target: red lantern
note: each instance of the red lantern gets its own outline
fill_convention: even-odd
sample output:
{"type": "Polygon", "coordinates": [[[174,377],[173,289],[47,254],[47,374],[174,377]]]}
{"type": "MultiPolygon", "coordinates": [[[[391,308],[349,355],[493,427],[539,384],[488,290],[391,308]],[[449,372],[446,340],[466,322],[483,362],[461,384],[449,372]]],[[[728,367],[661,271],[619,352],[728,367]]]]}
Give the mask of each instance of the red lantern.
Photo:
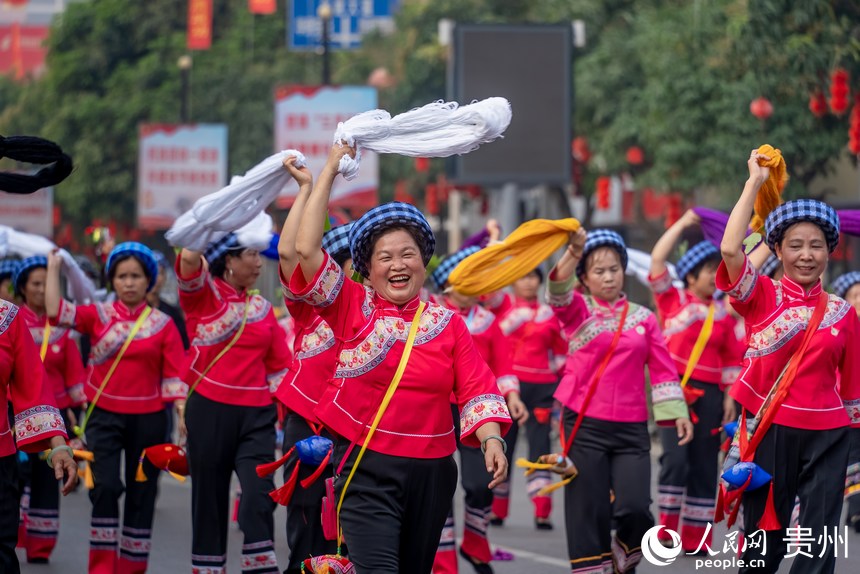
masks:
{"type": "Polygon", "coordinates": [[[589,148],[587,138],[580,136],[573,139],[571,147],[572,156],[577,161],[581,163],[587,163],[591,157],[591,153],[589,148]]]}
{"type": "Polygon", "coordinates": [[[608,210],[610,207],[610,178],[605,176],[597,178],[596,185],[596,207],[600,210],[608,210]]]}
{"type": "Polygon", "coordinates": [[[770,101],[764,97],[759,97],[751,101],[750,108],[750,112],[757,118],[763,121],[768,119],[773,114],[773,107],[770,101]]]}
{"type": "Polygon", "coordinates": [[[636,146],[632,146],[627,149],[626,154],[626,159],[628,163],[634,166],[641,165],[644,161],[644,152],[640,147],[636,146]]]}
{"type": "Polygon", "coordinates": [[[860,94],[855,94],[854,103],[849,122],[849,149],[851,153],[856,155],[860,154],[860,94]]]}
{"type": "Polygon", "coordinates": [[[810,96],[809,105],[809,110],[815,117],[820,118],[826,114],[828,110],[827,100],[824,94],[821,90],[817,90],[810,96]]]}
{"type": "Polygon", "coordinates": [[[417,172],[421,173],[425,173],[429,170],[430,164],[430,160],[425,157],[416,157],[415,160],[415,168],[417,172]]]}
{"type": "Polygon", "coordinates": [[[848,110],[849,102],[849,75],[847,71],[841,68],[837,68],[831,75],[831,79],[829,105],[832,112],[838,115],[844,114],[848,110]]]}

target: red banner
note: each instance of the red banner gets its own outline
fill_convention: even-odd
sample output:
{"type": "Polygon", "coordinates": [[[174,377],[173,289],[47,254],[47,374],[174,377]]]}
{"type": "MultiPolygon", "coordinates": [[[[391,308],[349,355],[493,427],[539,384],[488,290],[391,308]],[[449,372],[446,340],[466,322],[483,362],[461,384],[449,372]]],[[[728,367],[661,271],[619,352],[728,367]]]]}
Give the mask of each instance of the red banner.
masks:
{"type": "Polygon", "coordinates": [[[0,73],[12,75],[18,80],[28,76],[39,77],[44,71],[44,63],[46,51],[44,44],[49,32],[48,26],[29,26],[15,23],[8,26],[0,25],[0,73]]]}
{"type": "Polygon", "coordinates": [[[252,14],[271,14],[275,13],[277,9],[276,0],[248,0],[249,10],[252,14]]]}
{"type": "Polygon", "coordinates": [[[211,48],[212,38],[212,19],[213,11],[212,0],[189,0],[187,40],[187,46],[189,50],[205,50],[211,48]]]}

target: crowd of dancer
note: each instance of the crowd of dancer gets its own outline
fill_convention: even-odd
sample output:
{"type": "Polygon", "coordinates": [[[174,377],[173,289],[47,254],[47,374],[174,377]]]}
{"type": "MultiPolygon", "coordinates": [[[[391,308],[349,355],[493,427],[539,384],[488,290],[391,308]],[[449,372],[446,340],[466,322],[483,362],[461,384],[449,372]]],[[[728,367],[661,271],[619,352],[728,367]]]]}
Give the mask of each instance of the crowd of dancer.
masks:
{"type": "MultiPolygon", "coordinates": [[[[181,249],[172,270],[166,257],[135,241],[112,246],[103,264],[108,293],[102,302],[64,299],[57,253],[0,262],[0,378],[9,407],[9,427],[0,436],[0,571],[17,572],[16,541],[29,562],[48,562],[58,536],[60,497],[75,488],[78,465],[72,456],[87,458],[91,505],[89,573],[141,573],[147,571],[159,478],[163,469],[182,474],[177,458],[145,455],[152,449],[173,449],[191,474],[192,571],[197,574],[225,573],[231,480],[235,472],[242,490],[236,517],[243,535],[242,572],[298,572],[425,573],[457,573],[458,553],[480,574],[492,573],[493,552],[491,530],[507,521],[512,487],[524,487],[532,503],[535,529],[552,532],[552,491],[563,488],[564,528],[572,573],[633,572],[642,557],[642,536],[657,523],[679,533],[682,550],[693,553],[712,543],[711,525],[726,512],[747,531],[765,530],[768,546],[744,548],[743,558],[761,558],[767,567],[748,570],[775,572],[787,550],[781,529],[795,522],[816,532],[839,525],[844,496],[848,496],[847,522],[860,533],[860,463],[860,403],[860,358],[850,347],[860,333],[860,272],[839,276],[827,294],[821,281],[840,236],[839,216],[829,205],[813,200],[789,200],[766,216],[761,244],[748,254],[746,238],[757,197],[771,175],[760,149],[749,154],[748,178],[718,245],[706,240],[688,247],[674,265],[668,263],[682,239],[697,236],[700,217],[691,209],[653,245],[647,282],[652,298],[636,303],[624,294],[629,248],[616,230],[580,228],[570,234],[562,255],[533,263],[508,289],[478,296],[459,291],[451,275],[469,257],[504,240],[492,221],[482,238],[443,259],[427,276],[437,240],[420,210],[399,202],[377,206],[352,223],[326,230],[331,189],[350,146],[337,144],[317,177],[291,157],[283,165],[300,187],[281,231],[276,252],[287,320],[278,321],[273,304],[254,291],[263,263],[259,249],[233,232],[200,251],[181,249]],[[735,489],[719,480],[724,429],[750,473],[735,489]],[[657,521],[652,514],[650,420],[657,424],[660,456],[657,521]],[[287,565],[275,559],[275,505],[286,505],[287,565]],[[161,300],[157,293],[168,273],[177,276],[179,310],[161,300]],[[459,550],[453,508],[458,476],[465,494],[459,550]],[[527,461],[513,457],[519,436],[527,442],[527,461]],[[283,466],[282,486],[272,477],[283,466]]],[[[835,556],[796,557],[792,572],[834,572],[835,556]]]]}

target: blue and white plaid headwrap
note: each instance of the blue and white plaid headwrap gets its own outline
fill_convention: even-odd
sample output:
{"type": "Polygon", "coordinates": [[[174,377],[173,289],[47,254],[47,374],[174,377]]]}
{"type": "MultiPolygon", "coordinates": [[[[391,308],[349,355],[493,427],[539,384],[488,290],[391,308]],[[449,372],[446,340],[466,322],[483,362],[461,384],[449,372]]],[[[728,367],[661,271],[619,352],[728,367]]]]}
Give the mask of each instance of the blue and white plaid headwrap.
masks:
{"type": "Polygon", "coordinates": [[[332,228],[323,235],[322,243],[322,247],[340,266],[351,256],[349,238],[349,233],[355,223],[352,222],[332,228]]]}
{"type": "Polygon", "coordinates": [[[349,238],[354,268],[364,277],[369,277],[369,263],[371,258],[373,246],[370,241],[376,233],[388,229],[402,227],[408,227],[416,232],[419,239],[418,246],[421,252],[423,263],[425,267],[429,262],[435,249],[435,237],[431,228],[423,214],[416,208],[410,204],[399,202],[391,202],[371,209],[355,222],[350,232],[349,238]]]}
{"type": "Polygon", "coordinates": [[[131,255],[137,258],[142,264],[149,278],[148,291],[152,289],[155,284],[158,274],[158,265],[156,257],[150,248],[138,242],[125,242],[118,245],[111,251],[107,260],[106,271],[107,276],[110,277],[113,266],[120,256],[131,255]]]}
{"type": "Polygon", "coordinates": [[[30,271],[37,268],[47,268],[48,261],[46,256],[38,255],[36,256],[29,257],[19,262],[18,266],[14,274],[12,282],[15,293],[19,295],[23,295],[23,285],[19,284],[25,280],[30,271]]]}
{"type": "Polygon", "coordinates": [[[771,254],[759,270],[759,274],[768,277],[773,278],[775,273],[781,265],[781,261],[779,259],[776,255],[771,254]]]}
{"type": "Polygon", "coordinates": [[[627,248],[623,239],[617,232],[606,229],[594,229],[587,232],[587,239],[583,249],[582,257],[578,263],[576,269],[576,274],[580,281],[585,274],[585,263],[589,254],[600,247],[610,247],[614,249],[618,252],[620,258],[622,269],[626,271],[628,261],[627,248]]]}
{"type": "Polygon", "coordinates": [[[231,232],[219,240],[214,242],[209,245],[204,253],[204,257],[210,265],[216,260],[225,255],[228,251],[238,249],[240,246],[237,235],[231,232]]]}
{"type": "Polygon", "coordinates": [[[17,270],[17,268],[20,264],[20,260],[8,258],[0,260],[0,279],[8,278],[14,276],[17,270]]]}
{"type": "Polygon", "coordinates": [[[160,270],[161,269],[169,269],[170,264],[166,257],[162,252],[157,250],[153,250],[153,253],[160,270]]]}
{"type": "Polygon", "coordinates": [[[833,252],[838,244],[840,224],[838,215],[832,207],[820,201],[809,199],[798,199],[781,204],[769,214],[765,221],[766,241],[771,251],[775,251],[775,246],[781,243],[787,229],[796,223],[807,222],[815,224],[822,229],[828,246],[829,252],[833,252]]]}
{"type": "Polygon", "coordinates": [[[688,250],[679,260],[675,266],[678,278],[686,283],[686,276],[697,266],[703,262],[710,259],[720,259],[720,252],[713,244],[708,241],[701,241],[688,250]]]}
{"type": "Polygon", "coordinates": [[[439,290],[443,288],[453,270],[465,259],[471,255],[480,251],[480,247],[476,246],[471,246],[454,253],[445,258],[434,271],[431,275],[431,279],[439,290]]]}
{"type": "Polygon", "coordinates": [[[832,287],[835,294],[840,298],[844,298],[849,289],[854,285],[860,283],[860,272],[856,271],[851,271],[840,276],[833,282],[832,287]]]}

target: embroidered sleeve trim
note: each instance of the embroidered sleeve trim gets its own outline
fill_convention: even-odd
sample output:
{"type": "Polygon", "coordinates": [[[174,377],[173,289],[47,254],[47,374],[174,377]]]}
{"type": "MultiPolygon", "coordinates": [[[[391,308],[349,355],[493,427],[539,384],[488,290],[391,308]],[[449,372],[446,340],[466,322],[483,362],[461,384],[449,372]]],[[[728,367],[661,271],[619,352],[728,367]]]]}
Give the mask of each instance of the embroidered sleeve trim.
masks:
{"type": "Polygon", "coordinates": [[[187,293],[196,292],[203,288],[206,283],[208,273],[201,267],[196,276],[192,277],[188,279],[184,279],[177,274],[177,282],[179,290],[187,293]]]}
{"type": "Polygon", "coordinates": [[[461,437],[470,434],[483,424],[497,420],[510,420],[510,415],[503,397],[495,394],[484,394],[476,397],[470,400],[461,411],[460,421],[461,437]]]}
{"type": "Polygon", "coordinates": [[[683,391],[678,381],[669,381],[653,384],[651,389],[652,393],[652,403],[657,404],[663,402],[675,400],[684,400],[684,396],[683,391]]]}
{"type": "Polygon", "coordinates": [[[60,300],[60,308],[57,320],[59,325],[74,327],[76,315],[76,306],[75,304],[65,300],[60,300]]]}
{"type": "Polygon", "coordinates": [[[277,372],[268,374],[267,377],[270,393],[275,393],[279,387],[285,377],[287,373],[287,369],[284,369],[277,372]]]}
{"type": "Polygon", "coordinates": [[[843,401],[843,402],[851,423],[853,425],[860,425],[860,399],[853,399],[855,400],[843,401]]]}
{"type": "Polygon", "coordinates": [[[34,442],[66,432],[63,420],[59,411],[56,407],[45,405],[39,405],[28,409],[16,415],[15,420],[16,442],[20,445],[34,442]]]}
{"type": "Polygon", "coordinates": [[[564,307],[569,306],[573,298],[573,289],[575,278],[572,274],[571,277],[564,281],[549,280],[547,288],[547,303],[552,307],[564,307]]]}
{"type": "Polygon", "coordinates": [[[173,377],[162,380],[162,399],[168,401],[186,398],[188,391],[188,385],[180,379],[175,377],[173,377]]]}
{"type": "Polygon", "coordinates": [[[344,284],[344,275],[342,269],[330,256],[326,255],[324,263],[314,283],[304,292],[300,294],[303,300],[314,306],[325,307],[331,305],[338,295],[344,284]]]}
{"type": "Polygon", "coordinates": [[[758,278],[758,274],[755,268],[749,260],[745,258],[745,266],[740,276],[737,280],[726,292],[729,296],[742,303],[747,301],[752,294],[756,285],[758,278]]]}
{"type": "Polygon", "coordinates": [[[503,396],[507,396],[511,392],[520,392],[520,386],[518,378],[514,375],[507,375],[498,377],[497,384],[502,395],[503,396]]]}
{"type": "Polygon", "coordinates": [[[653,292],[658,295],[662,294],[673,288],[672,278],[667,268],[663,273],[656,277],[649,276],[648,278],[650,286],[653,292]]]}
{"type": "Polygon", "coordinates": [[[547,302],[550,307],[559,308],[566,307],[570,305],[573,299],[573,292],[572,290],[562,294],[558,294],[548,293],[547,298],[547,302]]]}
{"type": "Polygon", "coordinates": [[[0,334],[3,334],[8,329],[18,312],[19,308],[13,304],[3,301],[0,304],[0,334]]]}

